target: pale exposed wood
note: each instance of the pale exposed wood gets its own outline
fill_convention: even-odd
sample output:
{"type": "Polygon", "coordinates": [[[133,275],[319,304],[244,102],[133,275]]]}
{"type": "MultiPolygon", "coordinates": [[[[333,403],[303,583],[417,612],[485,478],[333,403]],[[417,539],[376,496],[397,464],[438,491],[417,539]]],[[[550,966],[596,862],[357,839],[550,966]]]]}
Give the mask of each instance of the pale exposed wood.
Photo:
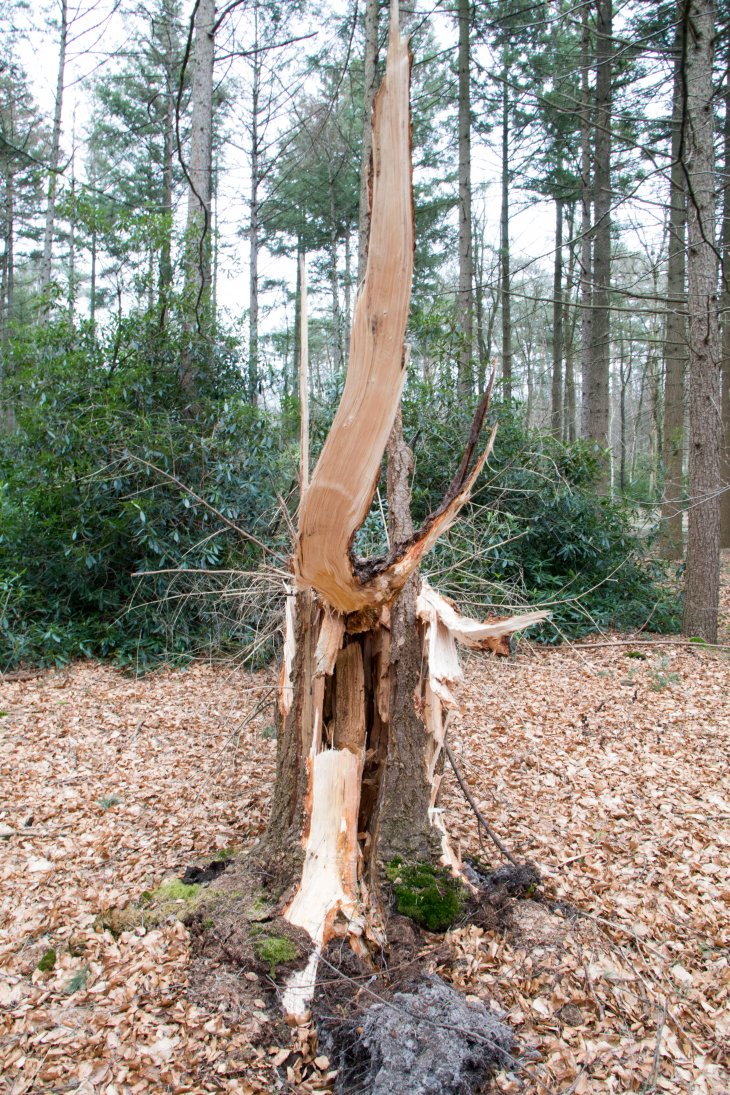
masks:
{"type": "Polygon", "coordinates": [[[342,615],[326,607],[324,613],[321,627],[318,638],[316,652],[316,675],[331,675],[334,669],[338,653],[342,645],[345,629],[345,621],[342,615]]]}
{"type": "Polygon", "coordinates": [[[333,747],[337,749],[346,748],[355,753],[364,754],[366,732],[364,671],[361,647],[355,641],[340,651],[337,659],[334,716],[333,747]]]}
{"type": "Polygon", "coordinates": [[[296,649],[296,635],[295,631],[296,615],[296,598],[294,594],[289,594],[286,599],[285,606],[285,618],[283,654],[279,691],[279,706],[281,715],[284,720],[292,708],[294,690],[292,676],[292,670],[296,649]]]}
{"type": "Polygon", "coordinates": [[[306,930],[316,945],[304,978],[292,978],[284,998],[284,1011],[297,1018],[306,1012],[314,986],[318,953],[334,931],[335,921],[340,915],[347,934],[362,935],[363,924],[358,901],[357,867],[358,859],[357,827],[363,754],[346,749],[325,749],[311,759],[311,811],[301,883],[292,901],[282,914],[290,923],[306,930]]]}
{"type": "Polygon", "coordinates": [[[411,173],[409,91],[410,58],[407,40],[400,35],[397,22],[391,19],[386,74],[375,99],[373,115],[373,191],[370,245],[364,282],[356,302],[351,341],[349,369],[340,406],[314,472],[300,512],[300,529],[296,553],[297,580],[300,586],[314,586],[338,611],[351,612],[373,602],[353,572],[349,551],[353,537],[367,515],[375,491],[382,457],[394,421],[404,381],[404,339],[410,301],[414,247],[414,234],[411,173]]]}
{"type": "Polygon", "coordinates": [[[419,593],[418,604],[419,618],[430,624],[435,618],[457,639],[464,645],[474,648],[488,648],[491,640],[523,630],[549,617],[551,612],[543,610],[481,622],[462,615],[449,599],[440,594],[424,581],[419,593]]]}
{"type": "Polygon", "coordinates": [[[308,377],[309,360],[308,347],[308,309],[306,263],[304,253],[299,256],[300,270],[300,358],[299,381],[300,411],[300,498],[304,497],[309,485],[309,410],[308,377]]]}

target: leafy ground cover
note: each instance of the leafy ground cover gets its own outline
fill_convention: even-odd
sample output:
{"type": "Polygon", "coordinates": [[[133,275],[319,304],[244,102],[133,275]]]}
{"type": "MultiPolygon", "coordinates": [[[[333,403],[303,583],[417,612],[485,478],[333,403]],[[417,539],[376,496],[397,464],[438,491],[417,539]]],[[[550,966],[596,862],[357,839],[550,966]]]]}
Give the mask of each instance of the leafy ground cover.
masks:
{"type": "MultiPolygon", "coordinates": [[[[544,899],[522,901],[513,931],[506,935],[469,925],[455,928],[433,948],[434,967],[468,993],[496,1000],[514,1027],[525,1067],[496,1080],[504,1092],[725,1092],[730,1089],[730,773],[730,652],[678,644],[648,645],[613,634],[556,650],[524,643],[509,662],[473,656],[466,667],[462,717],[452,723],[450,742],[476,802],[517,856],[535,860],[544,875],[544,899]]],[[[272,1023],[263,975],[249,970],[252,1006],[238,1015],[197,991],[188,930],[177,920],[138,925],[115,936],[99,926],[103,914],[184,875],[189,864],[246,848],[264,826],[275,757],[270,710],[275,674],[204,665],[132,678],[104,665],[85,663],[0,685],[0,1075],[9,1095],[69,1091],[103,1093],[325,1091],[332,1085],[327,1058],[295,1051],[272,1023]]],[[[478,841],[475,819],[448,769],[443,806],[464,853],[496,865],[492,846],[478,841]]],[[[725,560],[725,643],[728,636],[730,558],[725,560]]]]}

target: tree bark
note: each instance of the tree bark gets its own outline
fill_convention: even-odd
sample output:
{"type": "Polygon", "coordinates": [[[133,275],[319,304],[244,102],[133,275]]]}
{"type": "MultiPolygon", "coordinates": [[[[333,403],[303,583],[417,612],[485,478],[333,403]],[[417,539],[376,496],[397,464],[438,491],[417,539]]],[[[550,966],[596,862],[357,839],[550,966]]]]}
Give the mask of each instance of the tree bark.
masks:
{"type": "MultiPolygon", "coordinates": [[[[49,163],[49,177],[43,241],[43,252],[41,262],[41,291],[46,296],[52,281],[53,242],[55,229],[56,207],[58,188],[58,175],[60,164],[60,142],[61,136],[68,26],[68,0],[61,0],[61,19],[59,39],[59,53],[54,110],[51,137],[51,149],[49,163]]],[[[45,304],[46,308],[50,307],[50,301],[46,300],[45,304]]]]}
{"type": "Polygon", "coordinates": [[[556,199],[555,243],[553,289],[552,369],[551,386],[551,431],[555,437],[560,438],[562,433],[563,389],[563,361],[564,349],[563,326],[563,263],[562,259],[563,241],[563,203],[561,199],[556,199]]]}
{"type": "Polygon", "coordinates": [[[509,105],[508,66],[505,52],[502,74],[502,139],[501,184],[500,250],[502,342],[502,365],[503,393],[505,400],[509,401],[512,397],[512,341],[510,265],[509,214],[509,105]]]}
{"type": "MultiPolygon", "coordinates": [[[[252,85],[250,147],[249,251],[249,336],[248,359],[248,399],[252,407],[256,405],[258,397],[259,298],[258,260],[259,256],[258,192],[259,182],[259,144],[258,121],[261,69],[261,64],[258,52],[254,52],[252,63],[252,85]]],[[[255,27],[254,48],[258,47],[258,6],[254,5],[254,23],[255,27]]]]}
{"type": "Polygon", "coordinates": [[[670,180],[667,288],[667,309],[664,346],[664,369],[665,373],[662,458],[663,482],[660,545],[662,553],[668,559],[680,559],[683,554],[683,483],[685,399],[685,377],[687,365],[687,300],[685,282],[685,250],[686,246],[687,190],[683,160],[684,130],[683,124],[684,104],[685,52],[683,46],[682,12],[683,0],[679,0],[675,53],[670,180]]]}
{"type": "Polygon", "coordinates": [[[171,13],[169,13],[163,31],[165,38],[164,68],[165,82],[165,116],[163,136],[162,195],[162,213],[164,220],[159,262],[158,287],[159,324],[162,329],[165,325],[173,282],[172,243],[173,221],[173,160],[175,144],[176,64],[176,56],[171,13]]]}
{"type": "Polygon", "coordinates": [[[370,222],[372,134],[371,118],[377,83],[376,76],[378,54],[379,12],[380,0],[367,0],[365,11],[364,91],[363,130],[361,161],[361,183],[359,209],[358,248],[358,285],[362,283],[365,273],[368,249],[370,222]]]}
{"type": "Polygon", "coordinates": [[[722,360],[722,403],[723,445],[721,465],[721,480],[723,491],[721,498],[721,548],[730,548],[730,42],[728,42],[725,84],[724,107],[723,156],[724,189],[722,231],[721,298],[722,334],[721,352],[722,360]]]}
{"type": "Polygon", "coordinates": [[[581,254],[580,268],[581,334],[581,413],[580,434],[582,438],[590,437],[590,405],[589,396],[593,371],[593,304],[592,205],[593,192],[591,162],[591,105],[589,79],[591,44],[589,16],[592,0],[585,0],[582,11],[581,32],[581,254]]]}
{"type": "Polygon", "coordinates": [[[472,246],[471,179],[471,105],[470,82],[470,45],[471,5],[470,0],[458,0],[459,49],[458,58],[458,171],[459,193],[459,279],[457,321],[460,337],[457,388],[460,397],[468,397],[473,389],[472,349],[473,345],[473,285],[474,279],[472,246]]]}
{"type": "MultiPolygon", "coordinates": [[[[192,110],[190,156],[187,170],[189,178],[185,260],[184,317],[186,325],[196,327],[196,338],[210,333],[210,295],[211,291],[212,229],[211,211],[212,177],[213,83],[214,49],[215,0],[200,0],[195,19],[192,64],[192,110]]],[[[195,355],[187,351],[184,355],[181,368],[181,384],[192,393],[195,389],[195,355]]]]}
{"type": "MultiPolygon", "coordinates": [[[[587,397],[587,436],[605,452],[610,445],[609,428],[610,324],[611,208],[611,154],[612,84],[611,60],[612,52],[612,0],[596,0],[596,97],[594,159],[594,210],[595,216],[593,270],[594,277],[592,347],[587,397]]],[[[610,465],[605,463],[601,479],[601,487],[608,491],[610,482],[610,465]]]]}
{"type": "Polygon", "coordinates": [[[565,349],[565,377],[564,394],[563,437],[566,442],[571,443],[575,441],[577,436],[576,419],[576,390],[574,365],[575,345],[576,310],[573,305],[572,297],[575,286],[575,279],[577,260],[574,236],[575,226],[575,202],[570,202],[568,213],[569,261],[563,305],[563,329],[565,349]]]}
{"type": "Polygon", "coordinates": [[[715,642],[717,638],[719,599],[720,529],[720,460],[722,429],[720,405],[721,396],[714,210],[715,163],[712,67],[713,59],[714,10],[712,0],[684,0],[683,25],[686,37],[684,156],[688,195],[687,236],[688,240],[689,428],[689,497],[690,501],[684,597],[683,634],[715,642]]]}

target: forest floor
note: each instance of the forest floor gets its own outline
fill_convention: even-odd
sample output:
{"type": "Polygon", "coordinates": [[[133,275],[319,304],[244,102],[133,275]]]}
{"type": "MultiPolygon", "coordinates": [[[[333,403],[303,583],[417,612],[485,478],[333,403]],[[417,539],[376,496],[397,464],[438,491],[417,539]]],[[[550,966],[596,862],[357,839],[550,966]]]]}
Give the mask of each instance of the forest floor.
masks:
{"type": "MultiPolygon", "coordinates": [[[[523,902],[519,932],[505,935],[470,926],[454,929],[433,953],[452,956],[444,973],[467,993],[496,1000],[513,1024],[526,1071],[500,1074],[496,1086],[504,1092],[730,1092],[730,652],[679,644],[673,636],[652,646],[610,635],[553,650],[523,641],[510,661],[472,655],[461,692],[463,712],[450,729],[451,746],[479,806],[516,855],[538,863],[548,903],[523,902]]],[[[244,1023],[190,995],[191,959],[189,932],[178,920],[113,936],[94,927],[100,912],[133,900],[218,850],[247,847],[264,826],[276,755],[270,717],[275,675],[205,665],[133,679],[102,665],[84,663],[21,681],[0,683],[0,1090],[14,1095],[36,1092],[104,1093],[328,1091],[328,1062],[298,1063],[285,1044],[267,1045],[267,1002],[257,998],[244,1023]]],[[[448,769],[443,806],[463,851],[497,865],[491,845],[480,847],[474,817],[448,769]]],[[[725,560],[723,642],[730,643],[730,562],[725,560]]]]}

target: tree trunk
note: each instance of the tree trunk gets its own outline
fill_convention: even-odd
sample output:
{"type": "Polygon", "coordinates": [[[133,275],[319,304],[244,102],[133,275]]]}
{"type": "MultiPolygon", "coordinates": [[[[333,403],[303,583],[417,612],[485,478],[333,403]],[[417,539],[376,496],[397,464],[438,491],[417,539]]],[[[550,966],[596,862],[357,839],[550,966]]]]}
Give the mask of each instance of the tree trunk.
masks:
{"type": "MultiPolygon", "coordinates": [[[[594,280],[591,367],[588,378],[587,436],[605,451],[609,446],[610,304],[611,222],[611,159],[612,83],[611,66],[612,44],[612,0],[596,0],[596,101],[594,159],[594,209],[595,217],[593,271],[594,280]]],[[[603,490],[609,489],[610,466],[605,466],[602,478],[603,490]]]]}
{"type": "Polygon", "coordinates": [[[455,703],[450,687],[459,676],[455,639],[477,647],[499,647],[505,636],[543,614],[481,624],[463,617],[416,575],[420,559],[464,505],[491,449],[491,441],[471,467],[490,394],[483,398],[460,466],[442,504],[414,534],[408,504],[412,458],[396,425],[407,360],[404,342],[412,283],[414,240],[410,150],[409,50],[397,27],[397,1],[393,0],[386,75],[374,103],[372,218],[365,278],[355,306],[349,366],[341,402],[308,486],[302,492],[293,568],[295,581],[287,599],[284,657],[280,683],[277,773],[271,818],[259,855],[267,870],[286,888],[282,916],[310,935],[314,946],[307,968],[291,976],[283,1001],[285,1011],[296,1017],[307,1013],[320,951],[334,935],[346,938],[360,955],[383,944],[385,921],[377,890],[382,866],[397,855],[407,862],[439,858],[457,875],[461,869],[436,806],[446,713],[455,703]],[[389,438],[388,484],[390,551],[383,559],[358,560],[350,553],[353,537],[369,512],[389,438]]]}
{"type": "Polygon", "coordinates": [[[162,329],[165,325],[168,306],[173,283],[172,244],[173,220],[173,159],[175,144],[176,73],[172,23],[170,19],[165,28],[165,119],[163,135],[162,212],[164,220],[160,250],[158,291],[159,297],[159,324],[162,329]]]}
{"type": "Polygon", "coordinates": [[[730,548],[730,41],[726,47],[728,51],[726,66],[724,105],[724,190],[722,230],[721,301],[722,329],[722,401],[723,445],[721,468],[721,482],[724,489],[721,498],[721,548],[730,548]]]}
{"type": "Polygon", "coordinates": [[[468,397],[473,389],[472,349],[473,345],[473,271],[471,193],[471,107],[470,84],[470,40],[471,6],[470,0],[458,0],[459,49],[458,58],[458,172],[459,194],[459,284],[457,304],[457,324],[460,336],[457,389],[460,397],[468,397]]]}
{"type": "Polygon", "coordinates": [[[593,286],[592,227],[591,223],[593,190],[591,166],[591,112],[589,74],[591,44],[589,14],[592,0],[585,0],[582,12],[581,51],[581,257],[580,290],[581,312],[581,413],[580,434],[584,439],[590,436],[589,396],[593,371],[593,286]]]}
{"type": "Polygon", "coordinates": [[[555,246],[553,288],[552,372],[551,385],[551,431],[555,437],[560,438],[562,434],[563,382],[563,359],[564,349],[563,326],[563,264],[562,260],[563,238],[563,203],[561,199],[556,199],[555,246]]]}
{"type": "MultiPolygon", "coordinates": [[[[41,262],[41,289],[43,294],[47,295],[52,277],[53,241],[55,228],[56,206],[58,187],[58,175],[60,164],[60,146],[64,89],[66,55],[68,31],[68,0],[61,0],[61,19],[59,41],[59,53],[53,123],[51,135],[51,151],[49,161],[49,178],[43,241],[43,252],[41,262]]],[[[46,299],[45,306],[49,307],[51,302],[46,299]]]]}
{"type": "MultiPolygon", "coordinates": [[[[192,111],[190,157],[187,170],[189,178],[186,237],[184,301],[184,318],[186,325],[196,327],[195,341],[210,332],[211,248],[212,228],[211,218],[212,168],[213,89],[215,0],[200,0],[195,17],[195,31],[192,60],[192,111]]],[[[192,393],[195,389],[195,355],[187,349],[181,365],[181,384],[192,393]]]]}
{"type": "Polygon", "coordinates": [[[339,297],[338,252],[339,235],[336,211],[335,178],[330,164],[328,180],[330,196],[330,238],[329,242],[330,258],[329,267],[332,323],[333,333],[333,367],[334,375],[338,376],[342,371],[344,362],[342,340],[342,321],[339,297]]]}
{"type": "Polygon", "coordinates": [[[503,393],[505,400],[509,401],[512,397],[512,343],[509,222],[509,107],[508,66],[505,54],[502,75],[502,136],[501,191],[500,248],[502,341],[502,363],[503,393]]]}
{"type": "MultiPolygon", "coordinates": [[[[248,359],[248,400],[251,405],[256,406],[258,395],[259,296],[258,262],[259,254],[258,193],[259,181],[259,144],[258,121],[261,69],[261,62],[258,52],[254,52],[252,63],[252,80],[250,166],[249,237],[249,336],[248,359]]],[[[258,45],[258,7],[254,5],[254,23],[255,27],[254,46],[258,45]]]]}
{"type": "Polygon", "coordinates": [[[371,116],[377,83],[376,76],[378,53],[378,29],[380,0],[367,0],[365,11],[364,93],[363,128],[363,135],[361,161],[361,184],[359,208],[358,247],[358,286],[363,282],[367,258],[370,224],[372,136],[371,116]]]}
{"type": "Polygon", "coordinates": [[[714,21],[712,0],[685,0],[683,17],[686,39],[684,162],[689,194],[687,226],[688,249],[689,419],[689,511],[683,634],[691,636],[697,635],[712,643],[717,640],[719,597],[720,532],[720,460],[722,429],[720,406],[721,395],[714,210],[714,185],[715,181],[712,78],[714,21]]]}
{"type": "Polygon", "coordinates": [[[683,155],[684,133],[683,129],[685,61],[683,42],[682,9],[684,0],[680,0],[678,7],[678,21],[675,42],[675,61],[671,153],[668,242],[667,307],[664,348],[664,368],[665,374],[662,459],[663,469],[663,493],[660,542],[662,554],[668,559],[681,559],[683,552],[683,467],[685,403],[685,377],[687,361],[687,301],[685,283],[685,248],[686,244],[687,192],[683,155]]]}
{"type": "Polygon", "coordinates": [[[575,203],[571,202],[568,213],[569,261],[563,305],[563,329],[565,348],[565,377],[564,394],[563,439],[570,444],[576,440],[576,392],[574,367],[576,312],[571,299],[574,289],[577,257],[574,238],[575,224],[575,203]]]}

